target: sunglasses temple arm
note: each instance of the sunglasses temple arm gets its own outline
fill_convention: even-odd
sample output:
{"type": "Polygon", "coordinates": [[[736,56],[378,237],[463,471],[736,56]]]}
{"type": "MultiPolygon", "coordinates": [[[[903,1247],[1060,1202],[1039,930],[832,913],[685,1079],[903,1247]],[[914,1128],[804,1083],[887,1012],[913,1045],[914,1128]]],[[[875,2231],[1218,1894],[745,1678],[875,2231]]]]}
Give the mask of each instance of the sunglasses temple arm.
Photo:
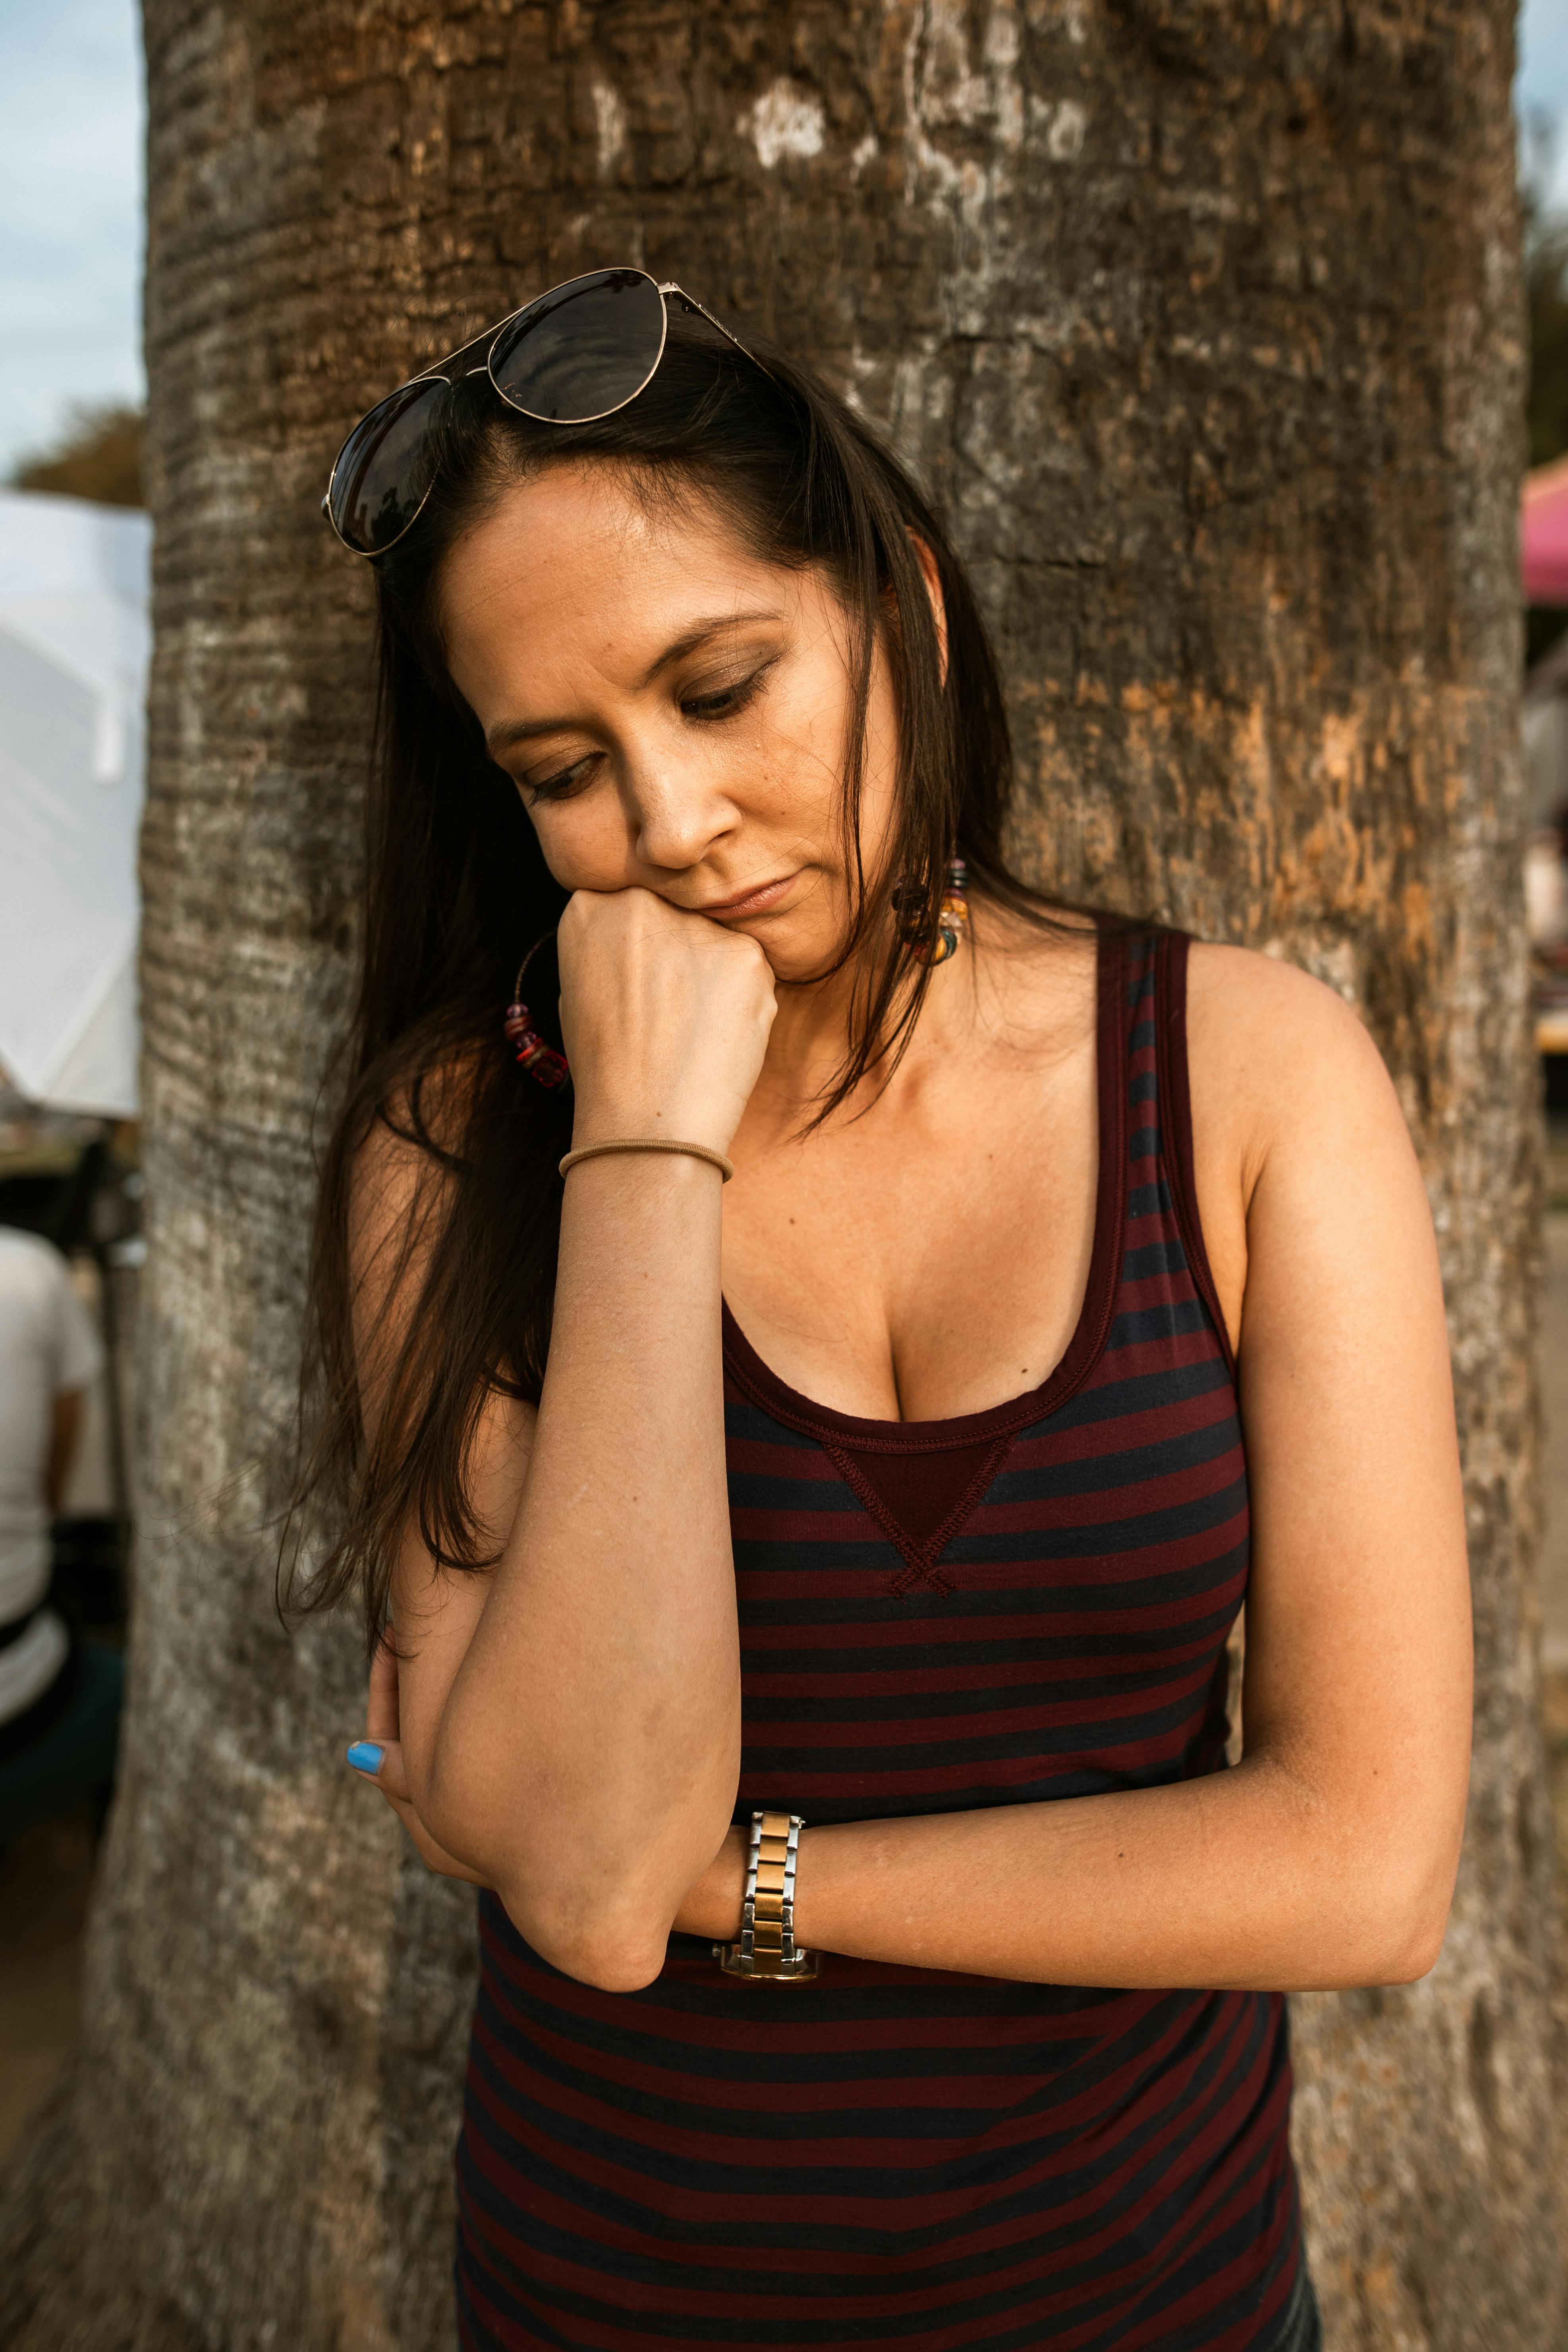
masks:
{"type": "Polygon", "coordinates": [[[757,367],[772,381],[776,381],[763,363],[719,320],[700,302],[677,283],[672,281],[659,285],[659,290],[662,296],[677,295],[689,308],[700,315],[753,365],[757,367]]]}

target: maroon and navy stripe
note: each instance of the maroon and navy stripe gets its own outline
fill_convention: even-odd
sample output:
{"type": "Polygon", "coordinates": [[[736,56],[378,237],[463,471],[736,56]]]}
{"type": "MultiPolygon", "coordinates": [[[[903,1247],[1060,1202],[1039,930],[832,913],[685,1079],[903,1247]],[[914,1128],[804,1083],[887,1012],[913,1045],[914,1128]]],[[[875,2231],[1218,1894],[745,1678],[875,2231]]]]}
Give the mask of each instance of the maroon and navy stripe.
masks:
{"type": "MultiPolygon", "coordinates": [[[[483,1960],[459,2161],[459,2333],[471,2352],[533,2344],[626,2352],[703,2347],[885,2347],[901,2352],[1261,2352],[1272,2344],[1296,2274],[1298,2223],[1286,2135],[1289,2082],[1283,2002],[1274,1996],[1017,1984],[830,1958],[810,1988],[739,1989],[680,1937],[659,1980],[637,1996],[605,1996],[548,1968],[489,1896],[481,1904],[483,1960]]],[[[1224,1768],[1226,1634],[1247,1587],[1248,1501],[1232,1370],[1193,1207],[1183,1024],[1184,940],[1105,937],[1101,950],[1100,1194],[1089,1296],[1065,1362],[1034,1396],[949,1424],[855,1424],[784,1390],[729,1326],[726,1430],[744,1687],[741,1811],[780,1803],[819,1822],[951,1811],[1164,1784],[1224,1768]],[[929,1524],[905,1527],[893,1502],[905,1477],[929,1524]]]]}

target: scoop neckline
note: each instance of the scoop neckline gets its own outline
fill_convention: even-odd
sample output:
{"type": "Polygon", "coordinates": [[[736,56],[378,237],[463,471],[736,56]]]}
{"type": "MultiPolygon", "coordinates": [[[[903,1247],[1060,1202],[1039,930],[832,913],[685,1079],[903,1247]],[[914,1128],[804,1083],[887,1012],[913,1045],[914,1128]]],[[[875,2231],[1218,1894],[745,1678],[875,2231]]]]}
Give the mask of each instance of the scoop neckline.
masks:
{"type": "Polygon", "coordinates": [[[963,1415],[909,1421],[855,1416],[818,1402],[789,1386],[757,1353],[721,1297],[723,1354],[727,1368],[740,1388],[778,1422],[803,1433],[827,1438],[853,1450],[880,1452],[932,1451],[976,1444],[1057,1412],[1080,1387],[1101,1353],[1109,1332],[1121,1256],[1127,1195],[1125,938],[1096,929],[1096,1057],[1099,1157],[1090,1265],[1077,1321],[1058,1362],[1037,1386],[994,1406],[963,1415]]]}

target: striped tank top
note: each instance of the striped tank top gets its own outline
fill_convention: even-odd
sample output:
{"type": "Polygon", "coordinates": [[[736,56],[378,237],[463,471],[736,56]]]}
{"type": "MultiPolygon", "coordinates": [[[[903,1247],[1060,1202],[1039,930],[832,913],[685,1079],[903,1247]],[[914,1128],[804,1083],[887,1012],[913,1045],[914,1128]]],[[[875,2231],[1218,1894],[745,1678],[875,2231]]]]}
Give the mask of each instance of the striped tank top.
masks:
{"type": "MultiPolygon", "coordinates": [[[[1272,1994],[1031,1985],[825,1956],[821,1979],[805,1987],[754,1987],[720,1974],[708,1945],[676,1935],[659,1979],[631,1995],[584,1987],[539,1958],[490,1894],[481,1896],[481,1970],[458,2158],[459,2332],[466,2352],[542,2346],[595,2352],[876,2347],[902,2352],[1277,2352],[1306,2295],[1288,2128],[1289,2077],[1284,2000],[1272,1994]]],[[[826,1411],[783,1384],[725,1316],[727,1460],[743,1672],[743,1754],[736,1818],[775,1806],[818,1822],[909,1816],[1159,1786],[1226,1769],[1226,1636],[1247,1590],[1249,1507],[1231,1360],[1195,1214],[1186,1076],[1184,937],[1102,933],[1099,950],[1099,1202],[1082,1315],[1063,1360],[1039,1389],[995,1409],[938,1423],[883,1423],[826,1411]]]]}

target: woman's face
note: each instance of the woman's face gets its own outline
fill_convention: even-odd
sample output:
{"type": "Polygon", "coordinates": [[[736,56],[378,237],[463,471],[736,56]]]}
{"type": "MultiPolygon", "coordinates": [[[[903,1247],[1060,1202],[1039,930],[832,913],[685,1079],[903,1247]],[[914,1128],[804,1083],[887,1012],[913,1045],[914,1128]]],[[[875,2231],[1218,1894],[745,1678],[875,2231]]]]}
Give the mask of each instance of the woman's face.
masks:
{"type": "MultiPolygon", "coordinates": [[[[610,892],[636,885],[757,938],[780,980],[805,980],[831,965],[847,930],[851,900],[839,807],[852,700],[847,616],[819,572],[779,569],[752,555],[703,499],[650,510],[613,465],[563,464],[508,493],[497,511],[454,545],[438,587],[451,675],[483,728],[491,758],[515,780],[553,877],[566,888],[610,892]]],[[[889,679],[879,649],[870,700],[858,829],[868,877],[878,873],[896,790],[897,726],[889,679]]]]}

